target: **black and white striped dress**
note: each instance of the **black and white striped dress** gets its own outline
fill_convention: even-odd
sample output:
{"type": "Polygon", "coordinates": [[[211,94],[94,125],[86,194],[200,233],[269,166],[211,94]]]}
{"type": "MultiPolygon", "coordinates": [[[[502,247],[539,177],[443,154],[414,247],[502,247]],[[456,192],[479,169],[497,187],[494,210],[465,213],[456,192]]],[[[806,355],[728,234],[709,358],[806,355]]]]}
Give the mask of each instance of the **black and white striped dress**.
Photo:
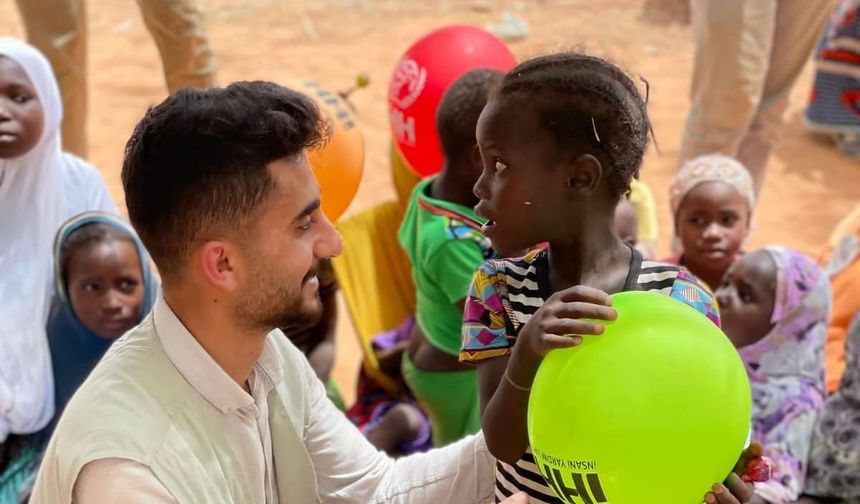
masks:
{"type": "MultiPolygon", "coordinates": [[[[476,362],[508,354],[519,331],[550,295],[549,288],[549,268],[546,250],[532,252],[523,258],[487,261],[477,272],[466,303],[463,334],[463,346],[460,356],[461,361],[476,362]]],[[[640,254],[634,250],[624,290],[651,291],[672,296],[693,306],[718,324],[719,320],[715,302],[710,292],[685,270],[676,266],[643,260],[640,254]]],[[[515,465],[497,461],[495,498],[498,502],[520,490],[529,494],[531,503],[563,504],[546,484],[536,465],[532,452],[528,450],[515,465]]],[[[581,496],[585,504],[596,504],[601,501],[589,495],[581,496]]]]}

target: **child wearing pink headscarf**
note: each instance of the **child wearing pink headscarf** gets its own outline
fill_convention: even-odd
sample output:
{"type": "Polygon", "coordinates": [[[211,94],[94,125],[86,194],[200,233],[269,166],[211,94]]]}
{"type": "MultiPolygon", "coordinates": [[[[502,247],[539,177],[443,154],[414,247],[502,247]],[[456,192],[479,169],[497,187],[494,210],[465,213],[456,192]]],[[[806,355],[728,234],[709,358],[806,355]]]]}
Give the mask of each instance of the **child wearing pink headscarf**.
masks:
{"type": "Polygon", "coordinates": [[[813,429],[826,394],[824,378],[824,347],[831,308],[830,286],[827,277],[814,260],[796,251],[781,247],[771,247],[743,256],[730,267],[717,293],[724,331],[737,348],[747,368],[753,394],[753,441],[761,444],[773,470],[771,480],[756,484],[756,493],[763,503],[786,504],[795,501],[803,492],[813,429]]]}
{"type": "Polygon", "coordinates": [[[675,225],[675,234],[682,248],[681,254],[664,261],[685,267],[714,290],[718,287],[726,271],[741,252],[741,248],[750,230],[751,217],[755,204],[755,195],[752,178],[746,168],[735,159],[722,155],[705,155],[686,162],[674,178],[670,187],[670,202],[675,225]]]}

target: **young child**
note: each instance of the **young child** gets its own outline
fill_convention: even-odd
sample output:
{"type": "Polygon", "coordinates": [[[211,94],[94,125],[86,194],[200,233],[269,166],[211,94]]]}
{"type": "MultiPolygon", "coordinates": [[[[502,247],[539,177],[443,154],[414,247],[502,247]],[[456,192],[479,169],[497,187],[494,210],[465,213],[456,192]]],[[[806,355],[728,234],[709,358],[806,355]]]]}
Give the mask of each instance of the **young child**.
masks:
{"type": "Polygon", "coordinates": [[[753,393],[753,440],[761,444],[772,468],[772,477],[768,482],[756,483],[755,491],[760,503],[785,504],[794,502],[803,490],[813,426],[826,394],[824,380],[824,347],[830,310],[830,286],[826,276],[814,260],[796,251],[780,247],[771,247],[743,256],[731,266],[716,294],[720,308],[724,331],[738,349],[748,371],[753,393]]]}
{"type": "Polygon", "coordinates": [[[42,450],[66,404],[116,338],[140,322],[153,305],[158,287],[145,250],[130,226],[116,217],[105,213],[89,212],[69,220],[58,231],[54,245],[55,271],[55,292],[47,324],[47,333],[53,371],[55,416],[45,429],[31,436],[32,442],[18,448],[8,467],[0,473],[0,502],[24,502],[37,471],[42,450]]]}
{"type": "MultiPolygon", "coordinates": [[[[478,364],[483,428],[489,450],[497,457],[496,496],[498,501],[519,490],[526,491],[535,503],[560,503],[541,476],[528,447],[526,420],[529,391],[540,362],[550,349],[579,345],[583,335],[602,334],[603,326],[580,319],[613,320],[616,316],[608,294],[631,290],[649,290],[667,294],[694,306],[718,324],[716,305],[706,289],[680,267],[644,261],[638,251],[621,241],[614,229],[614,214],[618,204],[639,169],[648,139],[649,123],[644,103],[634,83],[618,68],[602,59],[575,53],[561,53],[528,60],[510,71],[490,98],[478,121],[477,138],[485,168],[474,190],[481,200],[475,210],[489,220],[483,230],[497,250],[522,250],[547,241],[548,248],[531,252],[522,258],[486,261],[476,273],[465,308],[461,360],[478,364]]],[[[737,504],[751,493],[736,475],[729,479],[730,489],[718,484],[707,498],[708,503],[737,504]]]]}
{"type": "Polygon", "coordinates": [[[57,419],[70,398],[114,341],[140,322],[150,311],[155,301],[158,284],[151,267],[148,255],[133,229],[117,217],[99,212],[89,212],[73,218],[60,227],[55,244],[55,295],[48,322],[47,331],[53,366],[57,419]]]}
{"type": "Polygon", "coordinates": [[[481,160],[475,138],[475,126],[490,89],[502,77],[500,72],[482,69],[468,72],[453,83],[443,97],[437,112],[437,127],[445,161],[440,175],[425,179],[415,187],[399,233],[399,240],[411,262],[416,290],[416,325],[403,358],[403,377],[429,416],[435,446],[444,446],[480,429],[477,377],[475,369],[458,361],[464,301],[474,272],[482,262],[492,254],[489,242],[481,232],[482,221],[472,209],[478,200],[471,190],[481,171],[481,160]]]}
{"type": "MultiPolygon", "coordinates": [[[[60,140],[60,124],[63,112],[58,88],[50,64],[39,51],[22,41],[0,37],[0,280],[0,403],[0,487],[14,487],[15,467],[22,459],[18,454],[33,452],[26,447],[40,442],[36,433],[44,428],[54,415],[50,358],[45,331],[51,300],[52,244],[58,228],[69,217],[88,210],[117,211],[98,172],[80,159],[63,152],[60,140]]],[[[0,488],[0,502],[6,497],[0,488]]]]}
{"type": "Polygon", "coordinates": [[[719,286],[726,271],[741,252],[741,248],[749,232],[752,212],[755,205],[755,195],[752,179],[747,169],[736,160],[722,155],[708,155],[691,160],[684,164],[675,177],[670,187],[671,208],[675,224],[675,233],[683,248],[682,254],[666,261],[685,267],[713,290],[719,286]]]}
{"type": "Polygon", "coordinates": [[[3,266],[0,285],[0,338],[4,343],[4,352],[0,366],[0,389],[9,391],[8,408],[0,406],[0,446],[10,433],[35,432],[51,419],[50,388],[50,362],[45,341],[45,324],[50,304],[51,248],[57,230],[65,220],[84,211],[101,210],[116,213],[116,209],[98,172],[83,161],[62,151],[60,136],[62,109],[58,87],[49,63],[34,47],[14,39],[0,38],[0,217],[0,262],[3,266]]]}

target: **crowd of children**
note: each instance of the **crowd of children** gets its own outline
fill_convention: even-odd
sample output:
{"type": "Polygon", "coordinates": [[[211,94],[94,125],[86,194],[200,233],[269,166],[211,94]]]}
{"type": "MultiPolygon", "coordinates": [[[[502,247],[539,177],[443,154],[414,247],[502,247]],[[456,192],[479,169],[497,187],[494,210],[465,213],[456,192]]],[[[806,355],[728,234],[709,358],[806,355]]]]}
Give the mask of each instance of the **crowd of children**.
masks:
{"type": "MultiPolygon", "coordinates": [[[[481,429],[496,460],[496,498],[500,501],[522,490],[535,503],[561,503],[542,479],[529,448],[525,422],[529,391],[542,358],[552,349],[574,346],[616,317],[608,295],[633,289],[657,292],[685,302],[720,326],[745,362],[753,392],[753,437],[771,468],[771,478],[755,483],[754,496],[742,499],[734,476],[703,498],[708,503],[836,503],[860,501],[860,210],[845,218],[818,261],[788,247],[743,250],[754,223],[756,192],[749,171],[738,160],[716,153],[685,161],[668,189],[677,253],[663,262],[654,261],[653,215],[643,211],[642,200],[651,192],[637,178],[651,134],[647,108],[636,83],[615,65],[596,57],[572,52],[529,58],[507,73],[476,68],[451,84],[437,109],[437,128],[445,161],[439,174],[416,183],[397,236],[411,263],[416,299],[415,316],[372,341],[380,369],[400,383],[397,395],[362,372],[356,404],[346,408],[331,378],[337,310],[337,279],[329,262],[318,268],[323,316],[309,327],[284,327],[283,332],[303,351],[335,401],[376,447],[396,456],[446,445],[481,429]]],[[[159,282],[135,230],[119,218],[95,170],[60,150],[60,96],[48,63],[31,46],[0,38],[0,264],[16,278],[0,280],[0,503],[22,500],[39,464],[40,452],[64,406],[114,340],[141,321],[153,306],[159,282]],[[41,292],[52,272],[54,292],[41,292]]]]}

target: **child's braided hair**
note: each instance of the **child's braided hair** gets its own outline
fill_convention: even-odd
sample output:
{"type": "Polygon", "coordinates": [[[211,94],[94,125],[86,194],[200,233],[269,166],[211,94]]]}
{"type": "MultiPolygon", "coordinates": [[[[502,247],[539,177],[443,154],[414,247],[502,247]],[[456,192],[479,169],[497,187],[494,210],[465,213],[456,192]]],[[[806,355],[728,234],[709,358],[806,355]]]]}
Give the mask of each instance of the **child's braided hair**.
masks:
{"type": "Polygon", "coordinates": [[[618,67],[601,58],[573,52],[567,52],[538,57],[521,63],[505,76],[497,92],[497,98],[522,100],[536,108],[540,122],[552,134],[559,156],[581,155],[585,149],[604,163],[611,189],[619,196],[628,192],[631,179],[637,177],[651,129],[646,104],[633,81],[618,67]]]}

